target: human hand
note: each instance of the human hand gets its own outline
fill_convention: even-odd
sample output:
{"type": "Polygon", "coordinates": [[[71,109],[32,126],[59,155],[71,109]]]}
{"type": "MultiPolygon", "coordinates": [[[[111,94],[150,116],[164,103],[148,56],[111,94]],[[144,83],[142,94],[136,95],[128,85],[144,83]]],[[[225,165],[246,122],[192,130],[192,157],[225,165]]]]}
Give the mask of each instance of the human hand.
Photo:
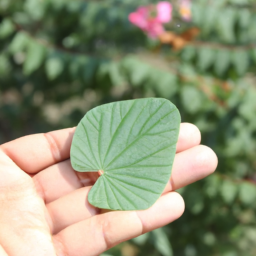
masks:
{"type": "Polygon", "coordinates": [[[90,189],[97,177],[88,173],[78,173],[73,170],[69,161],[71,143],[75,128],[66,129],[43,134],[39,134],[23,137],[0,146],[0,256],[87,256],[98,255],[117,244],[170,223],[180,217],[184,210],[184,203],[182,198],[175,190],[205,177],[213,172],[217,165],[217,158],[215,154],[210,148],[200,145],[200,132],[194,125],[183,123],[181,125],[176,154],[171,178],[167,185],[163,194],[150,209],[139,211],[113,211],[105,212],[90,205],[87,200],[87,196],[90,189]]]}

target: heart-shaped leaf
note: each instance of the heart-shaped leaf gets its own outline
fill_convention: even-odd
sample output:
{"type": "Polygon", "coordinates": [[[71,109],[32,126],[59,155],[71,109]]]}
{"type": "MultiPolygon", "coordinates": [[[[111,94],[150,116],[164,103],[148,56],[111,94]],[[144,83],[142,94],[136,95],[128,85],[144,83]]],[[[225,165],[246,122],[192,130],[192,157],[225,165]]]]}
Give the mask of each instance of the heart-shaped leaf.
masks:
{"type": "Polygon", "coordinates": [[[72,166],[76,171],[83,172],[100,172],[100,176],[90,191],[88,197],[89,202],[93,205],[99,208],[118,210],[131,210],[146,209],[153,205],[160,196],[169,180],[176,149],[180,123],[180,117],[179,112],[175,106],[169,101],[165,99],[155,98],[131,100],[112,103],[97,107],[89,111],[79,123],[74,136],[71,148],[71,160],[72,166]]]}

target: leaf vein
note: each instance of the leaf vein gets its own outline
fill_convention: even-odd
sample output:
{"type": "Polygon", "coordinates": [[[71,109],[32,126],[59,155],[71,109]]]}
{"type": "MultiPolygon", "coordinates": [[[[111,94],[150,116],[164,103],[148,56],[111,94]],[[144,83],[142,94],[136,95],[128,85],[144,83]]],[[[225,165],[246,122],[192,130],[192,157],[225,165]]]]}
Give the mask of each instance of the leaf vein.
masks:
{"type": "MultiPolygon", "coordinates": [[[[93,164],[86,154],[84,154],[86,153],[82,151],[80,147],[75,144],[72,145],[75,146],[85,157],[90,163],[93,167],[93,164]]],[[[82,140],[83,140],[84,143],[84,141],[79,135],[78,137],[82,140]]],[[[72,157],[75,157],[76,159],[76,157],[73,153],[72,157]]],[[[82,162],[78,157],[77,159],[82,162]]]]}
{"type": "Polygon", "coordinates": [[[116,167],[113,169],[108,169],[108,172],[114,170],[120,169],[131,168],[129,167],[135,168],[139,168],[143,167],[141,168],[148,167],[165,167],[170,166],[170,164],[162,165],[143,165],[133,166],[133,164],[129,165],[120,167],[116,167]]]}
{"type": "MultiPolygon", "coordinates": [[[[117,185],[118,184],[116,184],[113,182],[112,181],[109,177],[106,176],[109,181],[112,185],[119,193],[120,194],[136,209],[137,209],[137,207],[132,200],[128,199],[130,198],[126,196],[123,191],[118,188],[117,185]]],[[[122,187],[120,184],[118,185],[121,186],[122,187]]],[[[122,208],[123,210],[123,207],[122,208]]]]}
{"type": "Polygon", "coordinates": [[[86,127],[84,126],[83,122],[81,122],[85,132],[87,139],[89,147],[91,151],[91,153],[97,165],[99,166],[99,165],[98,161],[97,161],[92,149],[91,144],[89,140],[89,139],[86,127]]]}
{"type": "Polygon", "coordinates": [[[90,124],[98,131],[99,131],[93,123],[89,118],[89,115],[87,115],[87,119],[90,124]]]}
{"type": "Polygon", "coordinates": [[[93,110],[91,111],[92,115],[98,124],[98,121],[95,115],[93,110]]]}
{"type": "Polygon", "coordinates": [[[113,180],[114,179],[115,179],[122,183],[127,184],[129,185],[143,190],[146,191],[150,192],[154,194],[159,194],[157,193],[156,192],[151,190],[144,187],[139,186],[129,182],[121,180],[120,178],[115,177],[111,176],[113,180]]]}
{"type": "Polygon", "coordinates": [[[114,174],[112,171],[111,175],[122,175],[122,176],[134,178],[146,180],[153,181],[160,183],[164,183],[163,182],[158,180],[147,178],[149,177],[142,176],[144,177],[132,175],[122,174],[114,174]]]}
{"type": "Polygon", "coordinates": [[[160,106],[161,107],[158,107],[154,113],[148,117],[141,128],[139,135],[140,134],[141,134],[144,128],[150,119],[160,110],[165,103],[164,101],[160,106]]]}
{"type": "Polygon", "coordinates": [[[134,101],[130,108],[127,112],[125,116],[124,116],[119,124],[116,129],[112,137],[111,138],[110,142],[104,157],[103,164],[104,166],[105,162],[105,161],[110,149],[118,130],[124,122],[126,119],[128,115],[132,109],[135,104],[135,101],[134,101]]]}
{"type": "Polygon", "coordinates": [[[147,102],[140,112],[137,116],[131,128],[127,137],[126,144],[127,147],[127,143],[128,144],[131,133],[132,130],[135,124],[139,117],[142,113],[143,111],[146,107],[150,101],[147,101],[147,102]]]}
{"type": "Polygon", "coordinates": [[[106,184],[105,185],[106,181],[103,177],[103,181],[106,198],[106,201],[108,205],[108,208],[112,209],[111,208],[109,202],[108,195],[107,197],[106,184]]]}
{"type": "MultiPolygon", "coordinates": [[[[110,163],[109,163],[105,169],[107,169],[114,161],[128,149],[142,137],[145,135],[143,134],[142,134],[139,136],[124,149],[115,157],[112,159],[110,163]]],[[[157,122],[147,130],[146,133],[152,129],[152,128],[156,126],[154,125],[157,125],[157,122]]],[[[164,117],[170,114],[171,113],[173,113],[171,112],[167,114],[164,117]]],[[[171,145],[171,146],[175,144],[176,142],[175,143],[171,145]]]]}
{"type": "Polygon", "coordinates": [[[115,193],[110,185],[109,184],[110,190],[111,190],[118,205],[119,205],[120,209],[122,209],[122,208],[117,198],[115,193]]]}
{"type": "MultiPolygon", "coordinates": [[[[119,184],[119,186],[123,188],[128,191],[134,195],[138,198],[139,198],[148,203],[151,203],[149,202],[145,199],[139,196],[131,190],[125,187],[124,185],[120,184],[120,182],[118,179],[114,184],[119,184]]],[[[123,191],[119,190],[120,194],[122,194],[124,197],[125,193],[124,195],[123,191]]],[[[134,204],[133,202],[133,204],[135,207],[136,208],[137,208],[134,204]]],[[[128,198],[127,196],[126,198],[128,198]]]]}

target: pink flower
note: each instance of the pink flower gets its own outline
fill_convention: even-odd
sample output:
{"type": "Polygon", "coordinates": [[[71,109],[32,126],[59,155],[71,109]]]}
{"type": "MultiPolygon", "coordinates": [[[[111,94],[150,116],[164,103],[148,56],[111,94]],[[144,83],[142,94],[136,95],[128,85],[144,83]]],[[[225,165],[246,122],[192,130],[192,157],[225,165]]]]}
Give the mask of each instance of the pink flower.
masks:
{"type": "Polygon", "coordinates": [[[180,0],[180,5],[179,12],[183,20],[187,21],[191,21],[192,17],[191,10],[191,0],[180,0]]]}
{"type": "Polygon", "coordinates": [[[139,7],[136,12],[134,12],[129,15],[129,20],[130,22],[138,27],[143,30],[146,30],[148,26],[148,22],[147,18],[148,14],[148,8],[146,7],[139,7]]]}
{"type": "Polygon", "coordinates": [[[156,38],[160,35],[165,31],[164,28],[161,23],[154,21],[149,21],[148,25],[147,30],[144,31],[148,34],[148,36],[151,38],[156,38]]]}
{"type": "Polygon", "coordinates": [[[154,38],[155,38],[164,32],[164,28],[162,24],[167,23],[171,20],[172,9],[172,5],[169,2],[163,1],[159,3],[155,6],[149,5],[151,6],[144,6],[140,7],[134,12],[129,15],[129,21],[133,24],[141,29],[147,33],[149,37],[154,38]]]}
{"type": "Polygon", "coordinates": [[[162,23],[166,23],[170,22],[172,17],[171,18],[172,10],[172,6],[169,2],[165,1],[164,1],[157,3],[157,19],[162,23]]]}

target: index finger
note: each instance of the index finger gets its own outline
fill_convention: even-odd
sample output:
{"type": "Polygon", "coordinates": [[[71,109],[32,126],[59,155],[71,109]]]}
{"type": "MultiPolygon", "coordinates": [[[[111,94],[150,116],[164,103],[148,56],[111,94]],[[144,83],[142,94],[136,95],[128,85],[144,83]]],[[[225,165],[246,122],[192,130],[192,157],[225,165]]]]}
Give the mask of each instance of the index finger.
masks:
{"type": "MultiPolygon", "coordinates": [[[[64,129],[42,134],[38,134],[26,136],[4,144],[0,146],[7,156],[9,156],[21,169],[30,174],[34,174],[50,166],[67,159],[70,157],[70,149],[72,141],[73,136],[76,128],[72,128],[64,129]]],[[[179,137],[177,144],[177,152],[183,151],[196,145],[200,143],[201,136],[198,128],[194,125],[187,123],[182,123],[180,129],[179,137]]]]}
{"type": "Polygon", "coordinates": [[[62,161],[70,157],[70,150],[72,139],[74,134],[75,128],[67,128],[69,129],[64,129],[42,134],[29,135],[1,145],[1,149],[5,152],[5,154],[11,158],[14,163],[26,172],[31,174],[36,173],[52,165],[62,161]]]}

